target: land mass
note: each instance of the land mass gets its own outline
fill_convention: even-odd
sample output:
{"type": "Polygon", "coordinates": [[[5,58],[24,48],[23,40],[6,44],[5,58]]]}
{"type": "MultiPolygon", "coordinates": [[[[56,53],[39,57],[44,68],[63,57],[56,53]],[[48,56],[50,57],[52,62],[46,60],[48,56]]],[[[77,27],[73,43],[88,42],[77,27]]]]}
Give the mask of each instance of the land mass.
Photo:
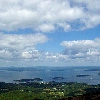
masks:
{"type": "Polygon", "coordinates": [[[54,81],[50,82],[33,82],[17,83],[10,83],[0,82],[0,100],[100,100],[98,99],[84,99],[87,98],[86,94],[87,95],[89,95],[88,97],[91,98],[100,98],[100,85],[89,85],[84,83],[68,82],[57,82],[54,81]]]}
{"type": "Polygon", "coordinates": [[[85,77],[90,75],[76,75],[76,77],[85,77]]]}

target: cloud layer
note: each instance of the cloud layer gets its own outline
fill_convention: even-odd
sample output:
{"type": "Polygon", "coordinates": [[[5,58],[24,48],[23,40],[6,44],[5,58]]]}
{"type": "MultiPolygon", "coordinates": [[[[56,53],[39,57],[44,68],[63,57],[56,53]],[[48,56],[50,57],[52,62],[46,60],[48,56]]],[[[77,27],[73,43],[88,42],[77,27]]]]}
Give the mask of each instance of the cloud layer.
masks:
{"type": "Polygon", "coordinates": [[[8,34],[0,33],[0,63],[5,62],[11,63],[11,62],[15,63],[15,62],[20,64],[22,61],[24,66],[25,62],[26,63],[30,64],[32,61],[33,65],[36,61],[38,63],[37,66],[40,62],[40,64],[47,65],[50,63],[53,65],[55,64],[59,64],[59,66],[62,62],[62,65],[66,65],[69,62],[73,63],[73,62],[78,64],[78,63],[82,64],[82,62],[88,64],[85,62],[99,62],[100,58],[100,38],[97,38],[93,40],[86,40],[68,41],[63,41],[60,45],[64,47],[65,49],[61,54],[57,53],[54,53],[45,51],[41,51],[37,50],[36,46],[41,43],[44,43],[49,40],[48,39],[45,35],[39,33],[35,34],[8,34]]]}
{"type": "Polygon", "coordinates": [[[98,0],[91,0],[91,3],[90,0],[29,0],[31,1],[23,0],[1,0],[0,3],[0,33],[1,31],[0,35],[0,63],[3,62],[14,62],[18,61],[23,63],[28,62],[28,63],[33,62],[38,62],[45,65],[49,65],[48,61],[49,62],[53,62],[57,64],[63,63],[62,65],[66,64],[68,62],[89,62],[98,62],[100,59],[100,38],[97,38],[93,40],[87,40],[67,41],[63,41],[60,45],[66,49],[64,50],[63,50],[61,54],[57,53],[54,53],[46,51],[41,51],[37,50],[36,46],[39,44],[44,43],[48,40],[47,36],[42,33],[56,32],[60,30],[59,29],[66,31],[75,30],[82,30],[95,27],[100,24],[100,1],[98,0]],[[37,34],[31,33],[33,34],[23,34],[16,30],[21,30],[20,29],[24,31],[28,29],[29,29],[36,33],[37,34]],[[15,34],[14,32],[17,32],[19,34],[15,34]],[[14,34],[10,34],[12,33],[12,31],[14,34]]]}
{"type": "Polygon", "coordinates": [[[78,61],[79,59],[80,63],[82,61],[86,62],[87,61],[99,61],[100,59],[100,38],[96,38],[95,40],[84,40],[70,41],[64,41],[60,44],[64,47],[65,47],[65,50],[61,53],[66,56],[70,59],[73,59],[78,61]]]}
{"type": "Polygon", "coordinates": [[[3,31],[11,31],[21,29],[30,28],[34,30],[34,31],[43,32],[51,32],[58,29],[59,28],[63,28],[64,31],[67,31],[73,29],[85,29],[94,27],[100,24],[100,4],[99,0],[91,0],[91,3],[90,0],[52,0],[29,0],[31,1],[23,0],[1,0],[0,3],[0,30],[3,31]],[[74,23],[76,24],[73,24],[74,23]]]}
{"type": "Polygon", "coordinates": [[[15,60],[20,60],[25,58],[26,59],[32,58],[34,55],[34,59],[35,58],[39,55],[37,50],[35,50],[36,48],[35,49],[36,45],[37,45],[41,43],[45,43],[48,39],[45,35],[39,33],[35,34],[5,34],[1,33],[0,36],[0,59],[5,60],[12,60],[17,59],[15,60]]]}

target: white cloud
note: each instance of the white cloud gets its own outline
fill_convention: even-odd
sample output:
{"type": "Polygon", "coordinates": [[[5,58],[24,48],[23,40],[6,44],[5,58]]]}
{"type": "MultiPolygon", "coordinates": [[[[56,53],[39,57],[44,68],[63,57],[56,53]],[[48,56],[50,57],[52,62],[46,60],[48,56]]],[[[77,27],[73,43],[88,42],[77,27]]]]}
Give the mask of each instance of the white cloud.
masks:
{"type": "Polygon", "coordinates": [[[7,31],[11,31],[21,29],[30,28],[36,31],[49,32],[53,31],[59,28],[60,27],[67,31],[70,29],[84,29],[94,27],[100,24],[100,4],[99,0],[91,0],[91,3],[90,0],[52,0],[35,0],[37,1],[31,0],[30,1],[24,0],[8,0],[10,1],[5,0],[1,0],[0,3],[0,30],[7,31]],[[76,23],[76,26],[73,26],[75,25],[76,23]],[[78,25],[79,23],[79,26],[77,26],[78,25]]]}
{"type": "Polygon", "coordinates": [[[88,59],[89,61],[89,59],[92,60],[98,59],[99,61],[100,57],[100,39],[98,38],[97,38],[93,40],[84,40],[70,41],[63,41],[61,44],[61,46],[65,47],[65,50],[61,53],[66,56],[67,56],[71,59],[73,59],[84,60],[84,61],[88,59]]]}
{"type": "Polygon", "coordinates": [[[11,58],[14,59],[20,60],[24,58],[27,59],[31,58],[35,58],[39,56],[38,51],[35,50],[36,48],[35,49],[36,45],[37,45],[41,43],[45,43],[48,39],[45,35],[39,33],[35,34],[6,34],[0,33],[0,59],[6,60],[10,60],[11,58]]]}
{"type": "Polygon", "coordinates": [[[9,59],[12,55],[9,51],[5,50],[0,50],[0,58],[4,59],[2,58],[9,59]]]}
{"type": "Polygon", "coordinates": [[[88,51],[87,54],[93,56],[100,56],[100,52],[96,50],[92,50],[94,51],[88,51]]]}
{"type": "Polygon", "coordinates": [[[35,66],[37,62],[37,65],[42,64],[42,66],[44,62],[44,65],[50,63],[54,64],[55,63],[59,62],[60,63],[59,61],[65,58],[64,57],[64,56],[59,54],[53,53],[42,51],[37,50],[36,47],[37,45],[41,43],[45,43],[48,39],[45,35],[40,33],[34,34],[8,34],[0,33],[0,63],[3,63],[3,65],[8,66],[6,65],[10,66],[14,65],[15,66],[28,66],[28,65],[32,66],[34,64],[35,66]]]}
{"type": "Polygon", "coordinates": [[[32,54],[31,54],[27,51],[25,52],[23,52],[22,55],[23,58],[32,58],[32,54]]]}
{"type": "Polygon", "coordinates": [[[19,66],[23,65],[23,66],[42,65],[60,65],[58,66],[63,65],[69,64],[75,65],[73,64],[77,65],[77,64],[81,65],[87,63],[85,64],[91,63],[89,62],[90,60],[93,65],[93,62],[98,62],[100,59],[100,38],[97,38],[93,40],[86,40],[68,41],[63,41],[61,44],[61,46],[65,47],[65,49],[61,54],[57,53],[53,53],[42,51],[37,50],[36,47],[37,45],[41,43],[45,43],[48,39],[45,35],[39,33],[35,34],[5,34],[1,33],[0,36],[0,63],[2,63],[6,65],[9,63],[10,67],[12,65],[18,66],[17,64],[19,64],[19,66]]]}
{"type": "Polygon", "coordinates": [[[45,24],[38,26],[37,30],[39,30],[43,32],[48,32],[56,30],[55,29],[53,25],[45,24]]]}
{"type": "Polygon", "coordinates": [[[78,3],[79,6],[79,4],[82,5],[82,4],[87,5],[85,7],[90,10],[96,12],[94,11],[98,12],[100,8],[99,4],[100,6],[100,4],[99,0],[94,0],[96,1],[92,0],[91,1],[90,3],[90,0],[72,0],[73,2],[78,3]]]}
{"type": "MultiPolygon", "coordinates": [[[[64,31],[68,31],[72,29],[83,29],[92,28],[100,24],[100,1],[98,0],[91,0],[91,3],[90,0],[28,0],[1,0],[0,3],[0,31],[15,31],[19,29],[33,29],[33,31],[42,32],[46,33],[49,32],[55,31],[60,28],[64,30],[64,31]]],[[[52,53],[46,52],[48,53],[42,52],[36,49],[36,46],[41,43],[45,43],[48,40],[46,36],[40,33],[36,34],[8,34],[0,33],[0,61],[4,60],[9,61],[7,60],[12,61],[16,59],[20,61],[34,61],[39,62],[37,61],[46,62],[66,62],[76,60],[81,61],[79,62],[86,60],[96,60],[100,59],[100,40],[99,38],[94,40],[87,40],[67,41],[63,41],[61,44],[65,49],[62,54],[52,53]]]]}

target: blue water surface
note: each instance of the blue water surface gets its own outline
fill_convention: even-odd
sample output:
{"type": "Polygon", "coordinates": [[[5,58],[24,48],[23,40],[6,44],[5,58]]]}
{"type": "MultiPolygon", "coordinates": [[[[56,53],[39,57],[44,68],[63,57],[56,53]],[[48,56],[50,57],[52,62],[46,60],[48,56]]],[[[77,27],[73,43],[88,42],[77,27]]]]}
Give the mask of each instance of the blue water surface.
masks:
{"type": "Polygon", "coordinates": [[[73,67],[69,66],[71,67],[57,67],[40,66],[36,67],[32,67],[22,68],[24,67],[20,68],[15,67],[5,68],[0,68],[0,82],[13,83],[15,82],[12,80],[27,79],[42,78],[44,82],[56,81],[59,82],[72,82],[85,83],[89,84],[94,85],[100,84],[100,74],[99,76],[100,71],[100,67],[98,66],[87,66],[89,67],[83,66],[73,67]],[[62,77],[65,79],[52,79],[55,77],[62,77]],[[81,77],[77,77],[77,75],[87,75],[89,76],[81,77]]]}

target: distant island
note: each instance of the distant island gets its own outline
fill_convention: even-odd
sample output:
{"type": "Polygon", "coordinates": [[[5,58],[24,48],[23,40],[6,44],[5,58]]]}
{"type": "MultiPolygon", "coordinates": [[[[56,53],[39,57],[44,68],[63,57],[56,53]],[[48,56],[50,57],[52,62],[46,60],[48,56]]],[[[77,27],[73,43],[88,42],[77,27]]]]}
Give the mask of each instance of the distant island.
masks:
{"type": "Polygon", "coordinates": [[[88,70],[83,70],[86,71],[100,71],[100,69],[86,69],[88,70]]]}
{"type": "Polygon", "coordinates": [[[60,80],[65,78],[62,77],[53,77],[55,78],[51,78],[55,80],[60,80]]]}
{"type": "Polygon", "coordinates": [[[39,78],[36,78],[32,79],[24,79],[14,80],[12,81],[21,82],[34,82],[39,81],[43,81],[43,79],[39,78]]]}
{"type": "Polygon", "coordinates": [[[100,75],[100,73],[97,74],[100,75]]]}
{"type": "Polygon", "coordinates": [[[76,77],[85,77],[90,75],[76,75],[76,77]]]}

